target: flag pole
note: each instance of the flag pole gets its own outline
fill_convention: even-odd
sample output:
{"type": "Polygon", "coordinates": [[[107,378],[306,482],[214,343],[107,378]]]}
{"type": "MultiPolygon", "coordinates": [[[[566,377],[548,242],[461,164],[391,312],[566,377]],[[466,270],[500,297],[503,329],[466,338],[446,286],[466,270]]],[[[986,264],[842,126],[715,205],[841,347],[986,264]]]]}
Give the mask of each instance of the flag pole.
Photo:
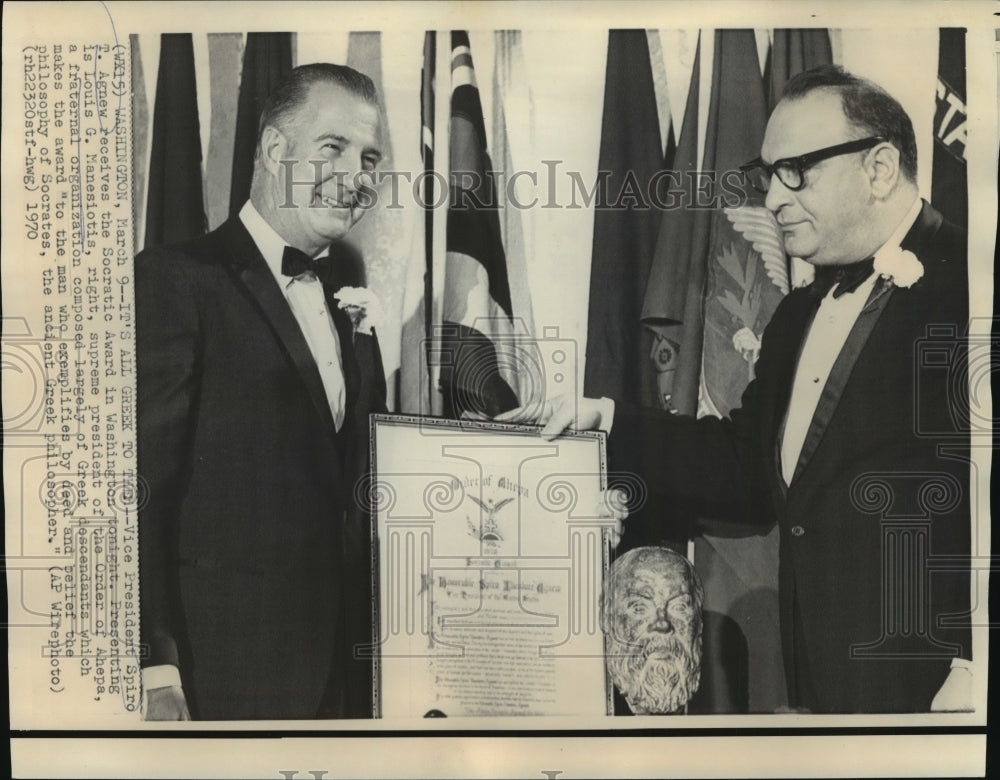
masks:
{"type": "Polygon", "coordinates": [[[421,149],[424,170],[423,189],[425,261],[424,288],[424,316],[426,363],[427,368],[428,412],[432,407],[434,388],[432,355],[433,341],[433,238],[434,216],[433,212],[434,194],[434,143],[436,32],[428,29],[425,33],[423,56],[421,95],[422,126],[421,149]]]}

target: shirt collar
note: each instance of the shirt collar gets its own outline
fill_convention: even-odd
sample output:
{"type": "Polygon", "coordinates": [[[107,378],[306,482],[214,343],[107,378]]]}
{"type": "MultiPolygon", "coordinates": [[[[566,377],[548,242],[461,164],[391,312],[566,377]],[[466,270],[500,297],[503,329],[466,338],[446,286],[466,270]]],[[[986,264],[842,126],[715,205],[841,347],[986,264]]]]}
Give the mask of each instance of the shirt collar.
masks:
{"type": "MultiPolygon", "coordinates": [[[[288,244],[263,217],[248,199],[241,209],[238,215],[264,259],[280,287],[284,288],[295,280],[282,274],[282,261],[284,250],[288,244]]],[[[323,254],[328,250],[324,249],[319,255],[323,254]]]]}

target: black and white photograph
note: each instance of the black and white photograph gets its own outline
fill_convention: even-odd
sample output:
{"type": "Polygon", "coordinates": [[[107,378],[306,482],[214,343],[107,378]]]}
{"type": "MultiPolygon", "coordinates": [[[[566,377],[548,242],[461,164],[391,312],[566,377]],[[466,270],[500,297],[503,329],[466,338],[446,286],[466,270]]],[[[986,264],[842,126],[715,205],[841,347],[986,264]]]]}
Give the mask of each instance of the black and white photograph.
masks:
{"type": "Polygon", "coordinates": [[[156,768],[163,776],[384,777],[906,775],[986,775],[995,262],[1000,34],[989,4],[803,3],[9,3],[4,25],[3,387],[10,704],[14,776],[127,776],[156,768]],[[117,759],[106,751],[122,731],[130,748],[117,759]]]}

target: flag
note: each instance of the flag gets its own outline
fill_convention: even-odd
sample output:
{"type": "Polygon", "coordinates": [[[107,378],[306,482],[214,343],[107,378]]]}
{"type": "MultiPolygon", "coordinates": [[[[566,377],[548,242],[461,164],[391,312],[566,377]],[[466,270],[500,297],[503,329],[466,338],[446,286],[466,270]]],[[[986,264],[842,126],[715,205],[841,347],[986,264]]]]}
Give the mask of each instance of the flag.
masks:
{"type": "MultiPolygon", "coordinates": [[[[348,233],[344,240],[357,249],[362,263],[344,283],[349,286],[368,286],[378,301],[380,313],[377,329],[388,387],[387,404],[390,411],[398,410],[398,385],[401,363],[401,323],[408,266],[410,261],[411,209],[394,205],[394,184],[389,176],[375,179],[376,200],[362,218],[348,233]]],[[[394,153],[388,117],[383,79],[382,32],[350,32],[348,38],[347,65],[372,79],[377,94],[379,118],[377,141],[382,157],[378,167],[379,171],[397,171],[399,167],[394,153]]]]}
{"type": "Polygon", "coordinates": [[[401,314],[400,367],[394,409],[399,412],[413,414],[440,414],[440,398],[436,391],[434,327],[435,305],[434,269],[435,265],[434,236],[436,174],[434,154],[435,104],[435,82],[437,50],[437,31],[425,31],[423,35],[423,56],[419,99],[420,115],[413,117],[419,136],[415,147],[399,147],[397,166],[405,170],[419,170],[412,187],[401,188],[402,197],[410,196],[403,211],[408,212],[409,246],[401,314]]]}
{"type": "MultiPolygon", "coordinates": [[[[433,230],[434,176],[434,128],[435,102],[436,40],[436,31],[426,31],[424,40],[423,65],[421,76],[421,156],[424,172],[422,200],[425,207],[425,250],[427,261],[427,281],[431,280],[433,238],[433,230]]],[[[430,299],[432,287],[428,286],[426,298],[430,299]]]]}
{"type": "Polygon", "coordinates": [[[512,203],[508,201],[507,189],[516,171],[514,143],[525,144],[529,142],[533,124],[532,103],[528,77],[524,69],[521,32],[516,30],[495,31],[495,60],[493,86],[493,157],[497,166],[498,180],[508,184],[497,189],[501,199],[500,226],[507,265],[512,311],[516,313],[509,341],[510,355],[504,355],[498,366],[503,378],[515,391],[519,399],[526,402],[546,393],[543,360],[536,348],[531,300],[527,276],[527,249],[524,220],[532,218],[532,210],[519,207],[518,203],[527,203],[529,198],[523,198],[512,203]]]}
{"type": "Polygon", "coordinates": [[[657,407],[655,376],[648,359],[653,343],[652,334],[641,327],[639,319],[660,217],[653,205],[649,189],[664,161],[656,99],[646,32],[642,30],[611,30],[608,39],[607,64],[595,209],[584,389],[584,394],[591,397],[606,396],[657,407]]]}
{"type": "MultiPolygon", "coordinates": [[[[647,359],[654,363],[657,379],[657,403],[664,409],[690,415],[696,413],[702,349],[701,326],[710,211],[698,208],[689,199],[677,202],[678,207],[663,209],[649,274],[645,287],[641,314],[642,322],[654,333],[654,342],[647,359]]],[[[675,154],[669,169],[673,173],[666,179],[667,191],[660,193],[665,202],[669,198],[686,198],[697,173],[700,66],[701,57],[699,44],[695,57],[682,125],[675,154]]]]}
{"type": "Polygon", "coordinates": [[[756,40],[752,30],[717,30],[704,168],[715,172],[718,201],[713,210],[704,307],[705,315],[702,369],[702,411],[724,417],[738,404],[743,391],[753,375],[760,337],[776,306],[788,290],[787,270],[766,268],[762,256],[723,214],[723,206],[741,203],[762,209],[763,197],[736,179],[725,180],[726,174],[738,171],[739,165],[759,156],[768,114],[767,103],[759,63],[756,40]]]}
{"type": "Polygon", "coordinates": [[[445,275],[442,304],[442,321],[439,331],[441,346],[440,384],[443,415],[457,419],[467,410],[492,416],[517,406],[518,398],[501,373],[499,363],[502,358],[510,359],[509,336],[512,328],[513,312],[498,210],[498,195],[491,161],[487,151],[485,125],[468,34],[464,31],[452,31],[449,154],[449,202],[447,218],[445,275]]]}
{"type": "Polygon", "coordinates": [[[145,75],[138,34],[129,34],[129,41],[133,94],[132,98],[133,166],[133,238],[135,251],[139,252],[143,248],[145,203],[147,170],[146,165],[150,125],[148,100],[145,84],[145,75]]]}
{"type": "Polygon", "coordinates": [[[208,35],[209,68],[211,100],[211,115],[205,178],[205,197],[208,213],[208,224],[210,231],[222,224],[228,216],[232,181],[233,159],[243,54],[243,35],[239,33],[216,33],[208,35]]]}
{"type": "Polygon", "coordinates": [[[230,214],[236,214],[249,197],[253,171],[259,121],[266,98],[292,69],[292,33],[248,33],[244,52],[242,76],[240,84],[234,144],[230,198],[230,214]]]}
{"type": "Polygon", "coordinates": [[[777,104],[789,79],[800,72],[822,64],[832,63],[832,49],[829,34],[826,29],[775,29],[773,33],[773,41],[768,54],[764,77],[765,83],[768,90],[768,107],[771,112],[777,104]]]}
{"type": "Polygon", "coordinates": [[[146,208],[145,246],[149,246],[186,240],[203,234],[207,228],[202,187],[202,157],[196,88],[192,34],[162,34],[153,119],[146,208]]]}
{"type": "Polygon", "coordinates": [[[947,219],[963,227],[967,226],[968,216],[967,169],[965,155],[967,124],[965,56],[965,28],[941,28],[940,33],[939,60],[935,111],[931,202],[947,219]]]}

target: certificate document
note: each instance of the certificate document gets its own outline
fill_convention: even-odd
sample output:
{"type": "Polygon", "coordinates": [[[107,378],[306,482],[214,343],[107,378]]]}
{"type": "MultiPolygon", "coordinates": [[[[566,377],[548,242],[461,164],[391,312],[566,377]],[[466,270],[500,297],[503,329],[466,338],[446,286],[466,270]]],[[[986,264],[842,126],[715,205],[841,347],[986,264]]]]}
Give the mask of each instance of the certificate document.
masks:
{"type": "Polygon", "coordinates": [[[372,427],[376,602],[373,630],[375,713],[384,718],[535,715],[588,716],[611,714],[611,692],[604,665],[605,645],[599,619],[600,593],[608,562],[607,519],[598,511],[606,478],[604,433],[572,433],[549,443],[540,438],[537,428],[418,417],[374,415],[372,427]]]}

